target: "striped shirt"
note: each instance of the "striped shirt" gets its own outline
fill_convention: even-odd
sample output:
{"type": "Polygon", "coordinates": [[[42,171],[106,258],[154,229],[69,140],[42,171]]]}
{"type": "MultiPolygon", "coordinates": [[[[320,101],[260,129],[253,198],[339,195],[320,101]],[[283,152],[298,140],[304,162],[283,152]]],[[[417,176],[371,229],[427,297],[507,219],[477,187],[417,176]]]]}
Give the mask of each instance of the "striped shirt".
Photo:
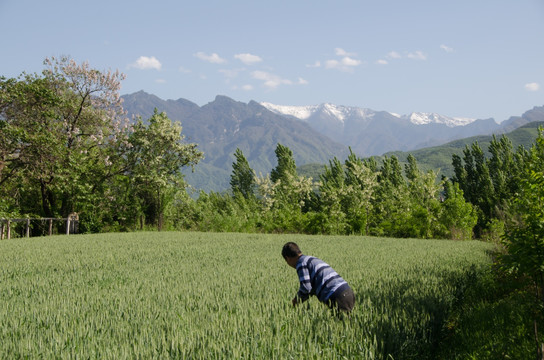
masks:
{"type": "Polygon", "coordinates": [[[311,256],[302,255],[298,260],[296,264],[296,270],[299,277],[300,285],[297,295],[302,301],[306,301],[311,295],[315,295],[321,302],[327,302],[335,292],[339,293],[349,288],[347,282],[329,265],[323,261],[315,257],[311,256]]]}

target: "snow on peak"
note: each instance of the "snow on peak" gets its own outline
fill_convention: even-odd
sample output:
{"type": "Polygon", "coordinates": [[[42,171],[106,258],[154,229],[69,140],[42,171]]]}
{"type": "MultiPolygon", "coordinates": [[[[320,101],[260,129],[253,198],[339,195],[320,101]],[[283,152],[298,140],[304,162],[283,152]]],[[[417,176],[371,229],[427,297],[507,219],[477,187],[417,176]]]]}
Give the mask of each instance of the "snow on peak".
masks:
{"type": "Polygon", "coordinates": [[[332,104],[330,103],[324,103],[319,105],[301,106],[289,106],[277,105],[265,102],[259,103],[272,112],[282,115],[287,115],[295,117],[301,120],[307,121],[311,116],[317,113],[326,114],[344,124],[345,119],[353,116],[365,118],[372,117],[375,113],[373,110],[332,104]]]}
{"type": "MultiPolygon", "coordinates": [[[[265,102],[259,103],[269,110],[277,114],[292,116],[301,120],[308,121],[309,118],[316,113],[326,114],[342,123],[348,118],[353,117],[367,119],[371,118],[377,113],[373,110],[364,108],[337,105],[328,103],[324,103],[319,105],[301,106],[291,106],[277,105],[265,102]]],[[[391,113],[391,115],[403,120],[409,121],[415,125],[438,124],[443,124],[449,127],[464,126],[472,123],[476,119],[457,117],[450,117],[434,113],[414,112],[408,115],[402,115],[391,113]]]]}
{"type": "Polygon", "coordinates": [[[283,115],[287,115],[295,117],[302,120],[306,120],[317,110],[318,106],[293,106],[277,105],[265,102],[259,103],[269,110],[275,113],[283,115]]]}
{"type": "Polygon", "coordinates": [[[454,117],[450,117],[434,113],[413,112],[409,115],[404,115],[399,118],[405,119],[416,125],[422,125],[434,123],[437,124],[443,124],[449,127],[464,126],[471,123],[476,120],[471,118],[454,117]]]}

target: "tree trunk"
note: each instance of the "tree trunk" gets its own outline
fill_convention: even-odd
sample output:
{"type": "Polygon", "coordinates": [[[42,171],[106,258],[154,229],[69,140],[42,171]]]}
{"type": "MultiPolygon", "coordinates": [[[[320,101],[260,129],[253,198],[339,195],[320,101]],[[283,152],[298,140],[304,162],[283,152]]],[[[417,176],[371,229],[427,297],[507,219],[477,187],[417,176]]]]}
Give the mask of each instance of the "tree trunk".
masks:
{"type": "Polygon", "coordinates": [[[40,181],[40,185],[42,200],[42,209],[44,213],[45,217],[53,217],[51,205],[50,200],[50,195],[46,185],[44,181],[42,181],[44,180],[40,181]]]}

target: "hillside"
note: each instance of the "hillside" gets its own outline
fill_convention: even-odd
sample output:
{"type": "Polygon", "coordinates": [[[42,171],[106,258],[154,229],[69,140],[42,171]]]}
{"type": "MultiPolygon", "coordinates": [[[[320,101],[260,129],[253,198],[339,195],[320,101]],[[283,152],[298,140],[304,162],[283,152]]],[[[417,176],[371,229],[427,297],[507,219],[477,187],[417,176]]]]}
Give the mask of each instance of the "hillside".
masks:
{"type": "MultiPolygon", "coordinates": [[[[198,144],[205,157],[195,168],[194,172],[186,171],[186,179],[196,190],[221,191],[228,189],[235,149],[240,148],[257,175],[269,173],[276,165],[275,149],[278,143],[291,148],[300,173],[317,179],[323,165],[333,158],[345,159],[349,146],[360,157],[396,155],[402,163],[410,153],[415,156],[422,169],[440,169],[442,174],[451,176],[451,157],[453,153],[461,154],[465,145],[477,140],[486,150],[492,133],[500,134],[509,132],[527,123],[544,120],[544,107],[536,107],[519,116],[512,117],[498,125],[493,119],[482,120],[449,118],[438,114],[413,113],[408,116],[400,116],[388,112],[338,106],[330,104],[314,107],[280,108],[251,101],[247,104],[219,95],[210,103],[200,106],[185,99],[163,100],[154,95],[141,91],[133,94],[123,96],[124,106],[130,116],[139,114],[145,122],[152,114],[155,108],[166,113],[171,120],[181,122],[186,141],[198,144]]],[[[536,137],[529,127],[511,135],[515,145],[522,144],[527,147],[536,137]]]]}
{"type": "Polygon", "coordinates": [[[144,121],[151,116],[155,108],[166,113],[171,120],[181,122],[186,141],[198,144],[198,148],[204,153],[205,159],[196,166],[194,173],[187,171],[186,180],[196,189],[220,191],[228,189],[234,159],[233,155],[237,147],[242,150],[250,165],[258,173],[268,174],[276,165],[275,148],[279,142],[292,150],[297,165],[312,163],[325,163],[335,156],[342,158],[347,155],[347,147],[331,140],[326,136],[313,129],[306,123],[293,119],[289,119],[273,113],[254,101],[247,104],[235,101],[225,96],[217,96],[214,101],[201,107],[187,100],[164,100],[141,91],[130,95],[123,96],[125,108],[130,116],[140,114],[144,121]]]}
{"type": "MultiPolygon", "coordinates": [[[[443,145],[425,148],[407,152],[397,151],[393,152],[389,152],[381,156],[373,156],[380,163],[385,156],[396,156],[403,167],[407,162],[407,157],[411,154],[415,157],[419,166],[423,171],[432,170],[439,170],[439,176],[451,177],[453,174],[452,155],[456,154],[462,157],[463,151],[467,145],[471,146],[474,141],[478,143],[487,156],[489,145],[492,140],[492,135],[487,136],[475,136],[453,141],[443,145]]],[[[539,126],[544,127],[544,121],[535,121],[522,126],[506,134],[497,134],[496,137],[499,138],[503,135],[507,136],[512,142],[514,151],[520,146],[529,149],[535,141],[538,135],[538,130],[539,126]]],[[[298,174],[314,178],[319,180],[319,175],[323,173],[325,165],[328,165],[328,161],[326,164],[308,164],[298,167],[298,174]]]]}
{"type": "MultiPolygon", "coordinates": [[[[487,156],[489,145],[492,140],[492,135],[488,136],[476,136],[453,141],[440,146],[432,147],[406,152],[390,152],[383,155],[386,156],[396,156],[401,163],[405,163],[409,154],[412,154],[416,159],[421,169],[426,170],[432,169],[439,170],[441,175],[449,177],[453,176],[452,155],[456,154],[462,157],[463,151],[467,145],[471,146],[472,143],[477,142],[487,156]]],[[[544,126],[544,121],[536,121],[525,125],[505,134],[512,142],[514,151],[521,145],[527,149],[531,147],[538,135],[538,126],[544,126]]],[[[498,139],[503,135],[496,135],[498,139]]],[[[378,159],[384,158],[383,156],[376,158],[378,159]]]]}

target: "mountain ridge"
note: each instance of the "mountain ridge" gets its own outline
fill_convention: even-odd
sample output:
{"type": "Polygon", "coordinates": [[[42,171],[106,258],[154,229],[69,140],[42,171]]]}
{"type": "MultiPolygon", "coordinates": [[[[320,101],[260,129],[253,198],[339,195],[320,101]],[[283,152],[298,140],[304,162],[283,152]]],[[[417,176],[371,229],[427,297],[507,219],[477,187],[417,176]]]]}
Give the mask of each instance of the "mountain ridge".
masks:
{"type": "Polygon", "coordinates": [[[544,118],[544,107],[535,107],[520,116],[514,116],[498,125],[493,119],[478,119],[461,126],[449,127],[443,123],[430,123],[414,124],[401,116],[384,111],[376,111],[368,109],[340,109],[330,104],[308,115],[305,121],[292,115],[278,114],[253,100],[246,104],[218,94],[214,100],[202,106],[185,99],[163,100],[154,95],[140,91],[135,93],[122,96],[128,115],[139,116],[145,121],[152,115],[155,108],[166,113],[171,120],[181,122],[186,141],[196,143],[199,149],[204,152],[204,159],[195,168],[195,172],[186,173],[187,182],[197,189],[207,191],[223,191],[230,187],[229,182],[236,148],[240,148],[256,173],[268,174],[276,165],[275,148],[279,142],[292,150],[297,166],[309,164],[326,164],[334,157],[345,159],[349,147],[360,157],[377,156],[395,151],[407,152],[439,145],[455,140],[478,135],[501,134],[533,121],[544,118]]]}

